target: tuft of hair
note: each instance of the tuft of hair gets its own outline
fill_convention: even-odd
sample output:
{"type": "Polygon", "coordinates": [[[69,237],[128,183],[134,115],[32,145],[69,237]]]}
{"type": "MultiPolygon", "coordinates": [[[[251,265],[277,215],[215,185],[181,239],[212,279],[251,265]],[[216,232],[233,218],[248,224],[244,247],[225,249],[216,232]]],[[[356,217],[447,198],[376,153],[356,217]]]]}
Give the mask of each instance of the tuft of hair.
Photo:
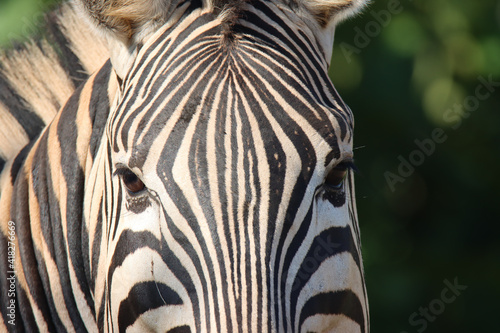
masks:
{"type": "Polygon", "coordinates": [[[214,1],[210,4],[213,8],[214,13],[218,13],[218,17],[221,21],[223,26],[223,45],[227,46],[231,45],[234,37],[233,30],[234,26],[239,20],[244,9],[246,4],[250,2],[250,0],[240,0],[228,1],[218,0],[214,1]]]}
{"type": "Polygon", "coordinates": [[[128,47],[140,44],[149,36],[170,20],[175,10],[189,3],[195,8],[203,8],[209,12],[216,14],[223,24],[224,35],[232,35],[232,29],[240,16],[246,4],[253,0],[139,0],[75,0],[77,7],[90,21],[97,31],[107,37],[111,37],[120,41],[128,47]]]}
{"type": "Polygon", "coordinates": [[[362,10],[371,1],[367,0],[298,0],[302,1],[303,5],[307,8],[319,24],[320,26],[324,28],[331,24],[336,25],[350,17],[354,16],[362,10]]]}
{"type": "Polygon", "coordinates": [[[78,0],[74,2],[78,7],[79,11],[86,13],[93,24],[102,32],[110,31],[121,40],[127,44],[132,44],[146,35],[153,32],[167,21],[168,16],[171,12],[181,0],[115,0],[111,1],[107,0],[78,0]]]}
{"type": "Polygon", "coordinates": [[[90,27],[80,19],[70,4],[66,3],[57,10],[46,15],[46,38],[38,41],[30,41],[14,50],[0,51],[0,172],[4,163],[13,158],[24,146],[37,137],[50,122],[78,86],[92,73],[101,67],[109,57],[104,41],[100,37],[96,36],[90,27]]]}

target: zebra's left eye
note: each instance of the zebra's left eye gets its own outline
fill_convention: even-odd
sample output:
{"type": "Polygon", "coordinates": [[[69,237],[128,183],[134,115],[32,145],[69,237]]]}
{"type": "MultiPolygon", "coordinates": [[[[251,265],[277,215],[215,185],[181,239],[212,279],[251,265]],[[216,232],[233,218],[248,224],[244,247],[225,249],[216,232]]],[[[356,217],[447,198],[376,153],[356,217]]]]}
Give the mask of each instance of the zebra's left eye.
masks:
{"type": "Polygon", "coordinates": [[[139,177],[129,169],[120,169],[115,173],[119,175],[124,185],[128,191],[132,194],[136,194],[144,190],[145,189],[145,185],[139,177]]]}
{"type": "Polygon", "coordinates": [[[338,190],[342,188],[344,181],[347,176],[349,169],[356,169],[352,161],[346,161],[340,163],[331,170],[327,176],[325,180],[325,185],[329,188],[336,190],[338,190]]]}

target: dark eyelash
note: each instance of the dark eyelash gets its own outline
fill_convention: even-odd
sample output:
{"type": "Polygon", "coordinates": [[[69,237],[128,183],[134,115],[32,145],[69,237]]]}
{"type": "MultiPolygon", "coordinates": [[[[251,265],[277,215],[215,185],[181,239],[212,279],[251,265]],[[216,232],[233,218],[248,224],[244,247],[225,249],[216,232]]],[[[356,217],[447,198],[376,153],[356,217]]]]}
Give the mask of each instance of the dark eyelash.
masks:
{"type": "Polygon", "coordinates": [[[113,172],[113,176],[121,176],[130,171],[128,168],[124,167],[119,167],[113,172]]]}
{"type": "Polygon", "coordinates": [[[345,160],[336,165],[335,168],[343,168],[347,170],[348,169],[354,171],[355,173],[359,172],[359,170],[357,166],[355,164],[353,159],[347,159],[349,160],[345,160]]]}

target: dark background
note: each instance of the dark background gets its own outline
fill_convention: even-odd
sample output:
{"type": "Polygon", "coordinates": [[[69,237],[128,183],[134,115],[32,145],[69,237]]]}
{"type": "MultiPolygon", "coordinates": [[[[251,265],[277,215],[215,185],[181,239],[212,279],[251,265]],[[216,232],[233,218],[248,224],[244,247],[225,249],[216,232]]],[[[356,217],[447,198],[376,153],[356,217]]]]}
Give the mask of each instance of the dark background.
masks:
{"type": "MultiPolygon", "coordinates": [[[[394,333],[433,332],[498,332],[500,284],[499,200],[500,176],[500,0],[376,0],[363,14],[338,26],[330,74],[339,92],[351,107],[356,117],[355,142],[356,163],[360,171],[357,177],[357,202],[362,235],[366,280],[370,301],[372,332],[394,333]],[[486,88],[483,83],[494,81],[486,88]]],[[[39,13],[51,5],[52,0],[0,0],[0,44],[6,45],[26,34],[33,35],[42,24],[43,18],[39,13]]]]}
{"type": "Polygon", "coordinates": [[[382,1],[377,0],[362,15],[338,27],[330,74],[338,90],[355,114],[355,159],[360,171],[356,179],[358,213],[362,232],[363,252],[373,332],[499,332],[500,260],[499,232],[500,180],[500,1],[490,0],[473,1],[465,0],[382,1]],[[456,278],[459,285],[468,286],[454,300],[443,281],[447,280],[453,285],[456,278]],[[484,79],[498,82],[493,93],[478,87],[484,79]],[[433,131],[443,132],[432,145],[433,131]],[[406,160],[415,170],[400,165],[406,160]],[[414,140],[426,143],[423,150],[414,140]],[[424,309],[430,307],[427,317],[424,309]]]}

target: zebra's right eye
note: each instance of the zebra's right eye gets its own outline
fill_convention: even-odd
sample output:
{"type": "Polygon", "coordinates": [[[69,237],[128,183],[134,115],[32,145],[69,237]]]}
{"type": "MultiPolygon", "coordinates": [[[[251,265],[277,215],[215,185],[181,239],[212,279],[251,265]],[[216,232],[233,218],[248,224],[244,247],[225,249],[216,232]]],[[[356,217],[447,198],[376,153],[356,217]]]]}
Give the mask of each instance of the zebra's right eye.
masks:
{"type": "Polygon", "coordinates": [[[139,177],[129,169],[120,169],[114,174],[118,174],[127,190],[132,194],[136,194],[144,190],[145,189],[145,185],[139,177]]]}

